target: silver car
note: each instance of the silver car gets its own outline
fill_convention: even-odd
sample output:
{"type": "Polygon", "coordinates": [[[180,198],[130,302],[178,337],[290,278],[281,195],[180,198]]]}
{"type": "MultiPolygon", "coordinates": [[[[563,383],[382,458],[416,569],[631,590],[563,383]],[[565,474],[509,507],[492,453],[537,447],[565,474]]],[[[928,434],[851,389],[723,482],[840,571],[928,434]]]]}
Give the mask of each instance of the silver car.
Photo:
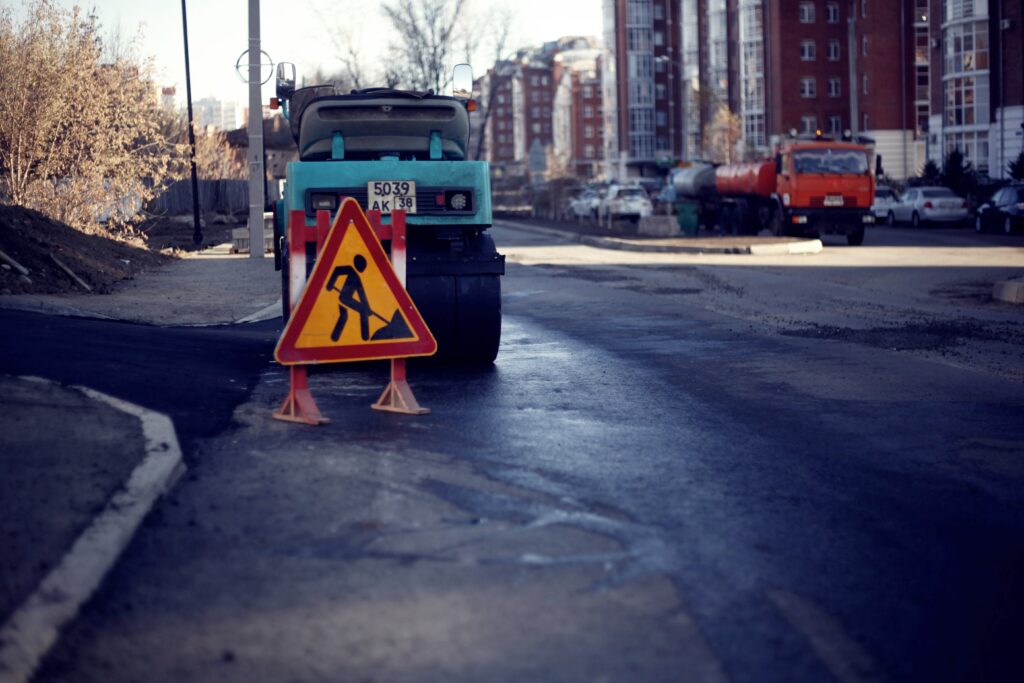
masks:
{"type": "Polygon", "coordinates": [[[929,223],[965,224],[969,216],[968,202],[945,187],[919,187],[907,190],[901,197],[899,201],[891,206],[887,215],[887,221],[890,226],[900,223],[908,222],[914,227],[929,223]]]}

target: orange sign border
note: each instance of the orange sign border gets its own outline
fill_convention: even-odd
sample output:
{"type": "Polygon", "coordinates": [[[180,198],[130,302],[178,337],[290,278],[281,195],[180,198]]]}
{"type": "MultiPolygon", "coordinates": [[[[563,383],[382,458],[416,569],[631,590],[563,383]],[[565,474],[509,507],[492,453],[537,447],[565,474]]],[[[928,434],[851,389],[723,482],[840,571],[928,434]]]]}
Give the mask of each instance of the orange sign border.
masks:
{"type": "Polygon", "coordinates": [[[399,280],[367,217],[355,199],[346,198],[336,215],[323,247],[298,304],[293,311],[274,352],[275,358],[280,365],[293,365],[372,360],[434,355],[437,349],[437,343],[411,298],[399,280]],[[321,295],[335,258],[350,227],[355,229],[366,246],[371,258],[391,291],[417,339],[341,346],[336,345],[301,348],[296,346],[300,335],[311,314],[317,300],[321,295]]]}

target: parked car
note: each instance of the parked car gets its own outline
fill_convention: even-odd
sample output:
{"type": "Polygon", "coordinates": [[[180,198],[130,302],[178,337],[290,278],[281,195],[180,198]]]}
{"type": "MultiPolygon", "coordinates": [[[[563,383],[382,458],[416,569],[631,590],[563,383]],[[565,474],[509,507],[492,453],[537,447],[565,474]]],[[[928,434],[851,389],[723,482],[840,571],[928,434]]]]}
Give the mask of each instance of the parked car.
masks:
{"type": "Polygon", "coordinates": [[[875,200],[872,206],[872,211],[876,219],[876,222],[887,219],[890,208],[899,200],[896,194],[890,187],[882,185],[877,187],[875,193],[875,200]]]}
{"type": "Polygon", "coordinates": [[[596,217],[600,201],[600,195],[596,191],[589,189],[585,189],[571,198],[569,205],[569,211],[570,217],[596,217]]]}
{"type": "Polygon", "coordinates": [[[652,205],[646,190],[639,186],[627,186],[611,185],[600,203],[599,210],[601,218],[606,218],[610,215],[614,219],[629,219],[637,221],[642,217],[652,215],[653,211],[652,205]]]}
{"type": "Polygon", "coordinates": [[[999,230],[1007,234],[1024,230],[1024,186],[1012,186],[1003,188],[995,193],[988,203],[983,204],[978,210],[975,220],[975,229],[979,232],[990,230],[999,230]]]}
{"type": "Polygon", "coordinates": [[[909,189],[901,196],[899,201],[892,205],[887,215],[887,221],[890,226],[907,221],[915,228],[927,223],[965,223],[969,216],[968,202],[945,187],[919,187],[909,189]]]}

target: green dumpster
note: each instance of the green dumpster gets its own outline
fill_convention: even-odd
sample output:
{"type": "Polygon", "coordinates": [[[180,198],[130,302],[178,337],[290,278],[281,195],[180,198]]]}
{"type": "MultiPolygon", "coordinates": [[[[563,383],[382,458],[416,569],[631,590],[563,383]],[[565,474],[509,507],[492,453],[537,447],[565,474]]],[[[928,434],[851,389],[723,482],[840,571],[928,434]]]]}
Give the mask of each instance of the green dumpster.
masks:
{"type": "Polygon", "coordinates": [[[683,234],[689,236],[696,236],[699,228],[699,204],[691,201],[678,201],[675,206],[678,226],[683,234]]]}

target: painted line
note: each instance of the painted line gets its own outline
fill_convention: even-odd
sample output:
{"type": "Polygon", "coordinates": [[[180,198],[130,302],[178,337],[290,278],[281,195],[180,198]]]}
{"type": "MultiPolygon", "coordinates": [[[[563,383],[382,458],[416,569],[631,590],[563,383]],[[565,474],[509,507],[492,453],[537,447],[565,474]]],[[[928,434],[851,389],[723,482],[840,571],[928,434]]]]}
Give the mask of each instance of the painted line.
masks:
{"type": "MultiPolygon", "coordinates": [[[[0,683],[26,683],[51,647],[57,642],[61,628],[76,616],[80,608],[96,589],[126,547],[146,515],[159,497],[170,490],[185,471],[182,455],[171,419],[165,415],[107,395],[89,388],[71,387],[90,397],[140,419],[145,441],[145,456],[121,489],[112,496],[103,510],[77,539],[70,550],[44,579],[36,590],[7,621],[0,630],[0,683]]],[[[46,379],[23,377],[28,380],[50,383],[46,379]]]]}

